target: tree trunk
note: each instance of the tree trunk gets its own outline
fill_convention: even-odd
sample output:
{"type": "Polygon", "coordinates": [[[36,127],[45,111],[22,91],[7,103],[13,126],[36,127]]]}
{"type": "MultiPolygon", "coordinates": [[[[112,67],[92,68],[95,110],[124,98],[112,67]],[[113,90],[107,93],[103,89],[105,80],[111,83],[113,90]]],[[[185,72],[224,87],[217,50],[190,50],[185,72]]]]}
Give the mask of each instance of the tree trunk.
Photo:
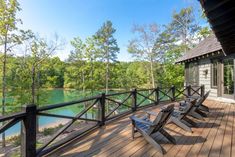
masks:
{"type": "MultiPolygon", "coordinates": [[[[92,71],[94,70],[93,63],[93,59],[91,59],[90,63],[91,61],[91,81],[93,81],[94,80],[93,75],[94,72],[92,71]]],[[[91,87],[91,93],[93,97],[94,88],[93,84],[91,87]]]]}
{"type": "Polygon", "coordinates": [[[33,64],[32,71],[32,84],[31,89],[32,99],[31,103],[34,104],[35,104],[35,67],[33,64]]]}
{"type": "MultiPolygon", "coordinates": [[[[85,79],[84,68],[82,71],[82,85],[83,83],[82,89],[83,93],[83,97],[86,97],[85,91],[86,93],[85,89],[86,91],[85,86],[85,79]]],[[[88,102],[84,102],[84,106],[83,104],[84,109],[86,109],[87,103],[88,102]]],[[[85,118],[87,118],[87,111],[85,114],[85,118]]],[[[85,122],[86,123],[87,123],[86,119],[85,122]]]]}
{"type": "Polygon", "coordinates": [[[107,58],[106,69],[106,87],[105,88],[106,94],[108,94],[109,88],[109,58],[107,58]]]}
{"type": "Polygon", "coordinates": [[[151,58],[150,65],[151,74],[151,78],[152,82],[151,80],[152,84],[152,88],[155,88],[155,79],[153,69],[153,62],[151,58]]]}
{"type": "MultiPolygon", "coordinates": [[[[38,68],[37,79],[37,86],[36,84],[37,90],[37,94],[36,95],[37,98],[36,101],[37,99],[36,104],[38,107],[40,104],[39,103],[40,99],[40,95],[38,94],[40,94],[39,89],[40,91],[40,71],[38,68]]],[[[36,132],[39,133],[39,116],[37,116],[36,119],[36,132]]]]}
{"type": "MultiPolygon", "coordinates": [[[[4,46],[4,50],[3,63],[3,70],[2,85],[2,115],[5,115],[5,111],[6,99],[5,101],[6,97],[6,68],[7,52],[7,33],[5,36],[4,46]]],[[[6,146],[5,139],[5,132],[3,132],[2,135],[2,147],[5,147],[6,146]]]]}
{"type": "Polygon", "coordinates": [[[83,93],[85,93],[85,79],[84,68],[82,71],[82,85],[83,93]]]}

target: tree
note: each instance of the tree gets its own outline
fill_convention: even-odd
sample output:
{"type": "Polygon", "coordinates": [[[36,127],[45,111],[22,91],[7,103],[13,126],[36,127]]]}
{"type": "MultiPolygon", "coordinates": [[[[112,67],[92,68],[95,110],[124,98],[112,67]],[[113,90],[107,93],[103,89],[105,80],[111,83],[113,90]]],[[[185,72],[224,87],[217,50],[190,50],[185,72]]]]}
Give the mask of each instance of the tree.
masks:
{"type": "MultiPolygon", "coordinates": [[[[85,70],[86,66],[85,59],[85,52],[86,46],[83,42],[79,37],[74,38],[71,42],[71,44],[74,48],[74,51],[71,51],[69,57],[69,59],[68,60],[74,64],[77,69],[78,75],[76,76],[81,76],[82,84],[81,82],[82,86],[82,89],[85,93],[85,87],[86,89],[85,82],[86,78],[85,77],[85,70]]],[[[79,79],[80,78],[76,78],[78,82],[79,79]]]]}
{"type": "Polygon", "coordinates": [[[62,61],[61,61],[59,57],[55,57],[51,58],[52,57],[45,59],[44,64],[41,64],[41,68],[38,73],[40,76],[40,83],[43,88],[63,88],[64,83],[64,79],[65,63],[62,61]]]}
{"type": "Polygon", "coordinates": [[[113,35],[116,31],[113,27],[112,22],[110,21],[106,21],[101,28],[97,31],[95,35],[93,36],[96,41],[97,50],[98,48],[99,50],[99,56],[100,60],[105,62],[106,66],[105,79],[105,88],[107,94],[109,89],[110,66],[110,62],[115,62],[117,58],[117,53],[119,53],[119,48],[116,40],[113,35]]]}
{"type": "Polygon", "coordinates": [[[39,96],[36,92],[36,88],[38,92],[40,88],[40,76],[39,72],[43,63],[53,54],[63,46],[63,41],[60,41],[58,36],[56,34],[54,39],[51,41],[46,41],[45,39],[38,36],[34,33],[31,31],[29,31],[27,39],[24,43],[25,48],[25,52],[26,56],[24,57],[29,57],[29,58],[26,63],[30,71],[32,83],[31,86],[31,103],[34,104],[38,104],[39,96]]]}
{"type": "MultiPolygon", "coordinates": [[[[96,83],[94,79],[94,75],[95,65],[94,63],[96,62],[98,55],[99,51],[96,47],[95,41],[94,37],[88,37],[86,40],[86,41],[85,58],[90,70],[88,83],[88,87],[89,89],[90,87],[92,94],[96,83]]],[[[99,68],[98,66],[97,68],[99,68]]]]}
{"type": "Polygon", "coordinates": [[[150,82],[151,82],[153,88],[155,88],[155,82],[154,65],[155,61],[159,59],[161,55],[157,48],[156,43],[159,33],[159,29],[158,25],[153,23],[154,24],[144,25],[134,25],[133,28],[133,33],[137,33],[138,36],[134,39],[129,42],[128,48],[128,52],[132,54],[136,59],[141,59],[139,60],[147,61],[150,63],[149,66],[151,78],[150,82]]]}
{"type": "Polygon", "coordinates": [[[212,30],[207,26],[203,27],[201,27],[198,33],[198,36],[199,42],[206,38],[211,34],[212,34],[212,30]]]}
{"type": "MultiPolygon", "coordinates": [[[[2,115],[6,114],[5,113],[6,97],[6,74],[7,68],[6,70],[7,64],[7,54],[14,46],[20,42],[18,39],[18,37],[15,33],[15,32],[17,29],[16,25],[19,20],[16,17],[16,12],[20,10],[18,1],[16,0],[0,0],[0,45],[3,46],[3,58],[2,77],[2,115]]],[[[2,136],[2,144],[4,148],[5,146],[5,133],[3,133],[2,136]]]]}
{"type": "Polygon", "coordinates": [[[179,13],[175,12],[173,13],[172,18],[173,18],[171,23],[168,25],[168,29],[169,29],[171,34],[175,37],[175,39],[183,44],[185,48],[185,52],[194,45],[194,42],[193,42],[195,39],[196,33],[199,31],[200,27],[197,22],[194,15],[192,6],[187,8],[183,8],[179,13]]]}

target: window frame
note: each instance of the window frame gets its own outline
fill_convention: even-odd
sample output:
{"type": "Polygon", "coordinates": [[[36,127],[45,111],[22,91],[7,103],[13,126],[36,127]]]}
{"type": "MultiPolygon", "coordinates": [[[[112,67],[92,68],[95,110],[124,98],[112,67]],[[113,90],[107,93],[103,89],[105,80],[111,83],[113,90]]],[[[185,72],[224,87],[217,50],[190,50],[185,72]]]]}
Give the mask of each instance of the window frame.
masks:
{"type": "Polygon", "coordinates": [[[213,89],[217,89],[218,87],[218,79],[219,65],[219,60],[217,59],[212,59],[211,62],[211,82],[210,80],[211,84],[211,88],[213,89]],[[217,73],[216,75],[216,79],[217,83],[216,81],[216,87],[214,84],[214,66],[215,68],[214,63],[216,63],[216,69],[217,73]]]}
{"type": "Polygon", "coordinates": [[[186,74],[186,85],[199,86],[199,62],[197,61],[192,61],[194,62],[190,62],[186,63],[185,67],[186,71],[185,76],[186,74]],[[195,69],[194,68],[195,72],[195,82],[192,82],[190,79],[191,76],[189,76],[190,74],[190,67],[191,69],[190,64],[193,64],[193,66],[195,69]]]}

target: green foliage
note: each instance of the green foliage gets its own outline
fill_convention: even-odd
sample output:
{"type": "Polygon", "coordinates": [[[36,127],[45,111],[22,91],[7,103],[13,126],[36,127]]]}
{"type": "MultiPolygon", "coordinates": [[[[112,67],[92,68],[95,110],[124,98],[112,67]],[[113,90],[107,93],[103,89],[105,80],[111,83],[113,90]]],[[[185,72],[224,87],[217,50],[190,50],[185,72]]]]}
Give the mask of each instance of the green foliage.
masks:
{"type": "Polygon", "coordinates": [[[17,29],[16,24],[18,23],[16,23],[18,19],[16,19],[16,12],[20,10],[19,6],[19,2],[18,4],[17,0],[0,0],[0,30],[0,34],[1,36],[5,36],[8,35],[9,32],[17,29]]]}
{"type": "Polygon", "coordinates": [[[98,52],[98,56],[101,61],[109,62],[113,61],[114,63],[117,59],[117,53],[119,53],[119,50],[116,39],[115,40],[114,36],[113,36],[116,31],[113,27],[113,25],[111,21],[106,21],[103,25],[96,33],[93,37],[94,37],[96,46],[99,51],[98,52]]]}
{"type": "Polygon", "coordinates": [[[151,87],[150,83],[151,85],[152,83],[152,88],[155,88],[155,83],[156,79],[154,71],[154,65],[156,61],[158,61],[161,55],[161,52],[156,44],[157,38],[158,40],[160,30],[158,25],[153,23],[154,24],[144,25],[134,25],[133,27],[133,31],[136,35],[137,33],[137,37],[130,41],[128,47],[128,52],[132,54],[132,56],[136,58],[138,60],[146,61],[149,62],[149,67],[146,69],[149,69],[150,72],[149,87],[151,87]]]}
{"type": "Polygon", "coordinates": [[[7,139],[7,142],[13,143],[14,146],[20,146],[21,144],[21,136],[19,135],[15,135],[17,136],[13,136],[7,139]]]}
{"type": "MultiPolygon", "coordinates": [[[[184,80],[184,67],[181,65],[175,65],[176,60],[189,48],[192,47],[191,43],[194,39],[199,40],[206,37],[211,31],[207,28],[198,26],[194,16],[192,8],[185,8],[178,12],[174,12],[171,22],[167,25],[161,27],[157,24],[141,25],[135,25],[133,29],[134,35],[133,39],[129,43],[128,50],[136,60],[131,62],[117,62],[117,55],[119,51],[117,42],[114,36],[116,31],[111,21],[106,21],[98,31],[94,35],[83,40],[79,37],[75,37],[71,42],[73,49],[70,53],[68,60],[62,61],[57,57],[52,57],[53,52],[57,50],[61,45],[57,38],[50,43],[29,30],[25,31],[21,30],[21,42],[15,44],[26,49],[24,56],[6,55],[8,61],[6,74],[7,86],[7,94],[6,98],[7,112],[12,112],[19,111],[22,105],[31,103],[34,98],[38,105],[46,103],[47,94],[46,89],[51,88],[72,88],[85,91],[103,91],[108,89],[122,89],[129,90],[133,88],[148,88],[153,87],[153,82],[158,86],[182,85],[184,80]],[[36,92],[32,95],[32,86],[36,92]]],[[[16,26],[12,23],[12,29],[16,26]]],[[[0,75],[2,75],[2,69],[0,69],[0,75]]],[[[12,15],[15,19],[14,10],[12,15]]],[[[1,59],[4,55],[0,53],[1,59]]],[[[1,1],[4,5],[6,1],[1,1]]],[[[0,66],[2,66],[3,62],[0,62],[0,66]]]]}
{"type": "Polygon", "coordinates": [[[193,46],[194,42],[195,34],[200,30],[200,26],[198,24],[194,15],[194,11],[192,7],[187,7],[189,8],[184,8],[179,11],[181,12],[174,12],[172,16],[172,18],[173,18],[171,22],[168,26],[168,28],[173,36],[174,36],[177,41],[182,42],[183,45],[189,47],[189,48],[193,46]]]}
{"type": "Polygon", "coordinates": [[[61,124],[55,127],[44,128],[42,132],[43,135],[45,136],[52,135],[58,130],[64,126],[61,124]]]}
{"type": "Polygon", "coordinates": [[[98,50],[98,57],[100,60],[105,62],[106,67],[105,69],[106,71],[104,77],[105,75],[105,86],[106,92],[107,94],[109,89],[110,71],[110,65],[109,67],[110,62],[116,62],[117,58],[117,53],[119,53],[119,48],[116,40],[113,35],[116,31],[116,29],[114,29],[111,21],[106,21],[103,25],[96,33],[93,37],[95,40],[95,44],[98,50]]]}
{"type": "Polygon", "coordinates": [[[204,26],[206,27],[203,27],[199,30],[198,35],[199,35],[199,39],[200,41],[204,39],[209,36],[212,32],[212,31],[208,26],[204,26]]]}

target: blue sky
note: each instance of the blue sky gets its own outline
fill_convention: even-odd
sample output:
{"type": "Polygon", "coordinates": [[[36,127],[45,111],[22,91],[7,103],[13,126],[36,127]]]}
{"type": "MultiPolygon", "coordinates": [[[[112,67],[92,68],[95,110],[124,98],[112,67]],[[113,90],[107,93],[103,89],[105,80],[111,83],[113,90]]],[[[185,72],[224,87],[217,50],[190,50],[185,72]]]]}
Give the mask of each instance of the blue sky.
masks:
{"type": "Polygon", "coordinates": [[[94,34],[102,25],[107,20],[111,20],[116,30],[115,36],[118,42],[120,49],[120,53],[117,58],[122,61],[129,61],[131,58],[126,49],[129,40],[131,40],[134,36],[131,32],[132,24],[148,24],[154,22],[158,24],[166,24],[170,22],[172,13],[174,10],[179,11],[182,7],[193,6],[195,10],[199,10],[200,6],[199,2],[196,0],[19,0],[20,6],[22,10],[19,12],[18,17],[22,19],[23,23],[20,27],[26,29],[30,29],[44,37],[51,38],[55,32],[61,37],[65,39],[67,43],[63,50],[59,51],[55,54],[63,60],[67,58],[69,53],[72,48],[70,45],[70,40],[75,37],[78,36],[83,39],[94,34]]]}

